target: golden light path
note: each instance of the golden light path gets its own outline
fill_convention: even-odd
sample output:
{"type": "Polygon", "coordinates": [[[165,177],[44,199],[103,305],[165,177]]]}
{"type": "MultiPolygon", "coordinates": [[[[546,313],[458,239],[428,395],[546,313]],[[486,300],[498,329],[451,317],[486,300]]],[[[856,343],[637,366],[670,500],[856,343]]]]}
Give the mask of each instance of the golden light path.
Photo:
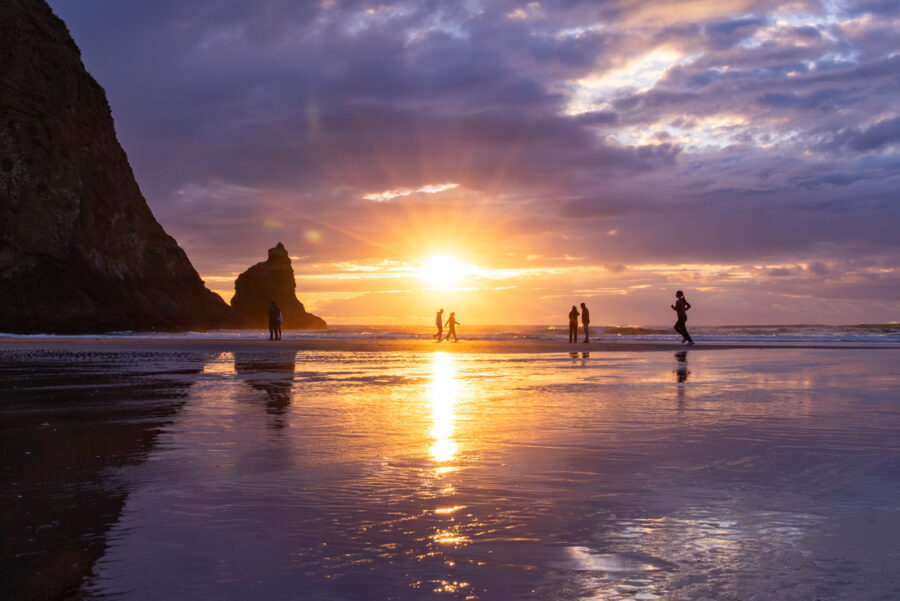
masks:
{"type": "MultiPolygon", "coordinates": [[[[428,391],[432,412],[432,427],[430,433],[433,442],[430,448],[430,454],[433,460],[440,464],[446,464],[455,458],[458,448],[453,438],[455,417],[454,408],[458,386],[452,354],[441,352],[434,353],[432,379],[428,391]]],[[[441,473],[454,469],[445,465],[439,465],[436,469],[441,473]]]]}
{"type": "MultiPolygon", "coordinates": [[[[453,439],[456,418],[455,407],[461,392],[453,355],[445,352],[437,352],[433,355],[432,372],[432,379],[428,389],[428,398],[431,404],[432,424],[430,431],[431,444],[429,448],[429,455],[435,463],[435,475],[442,479],[458,469],[453,463],[458,454],[458,443],[453,439]]],[[[439,528],[431,537],[434,542],[441,545],[463,544],[469,540],[460,532],[461,525],[452,516],[464,506],[450,505],[435,508],[436,514],[445,516],[448,520],[447,525],[439,528]]],[[[441,493],[452,495],[454,488],[445,482],[441,493]]],[[[460,585],[467,586],[467,582],[460,585]]]]}

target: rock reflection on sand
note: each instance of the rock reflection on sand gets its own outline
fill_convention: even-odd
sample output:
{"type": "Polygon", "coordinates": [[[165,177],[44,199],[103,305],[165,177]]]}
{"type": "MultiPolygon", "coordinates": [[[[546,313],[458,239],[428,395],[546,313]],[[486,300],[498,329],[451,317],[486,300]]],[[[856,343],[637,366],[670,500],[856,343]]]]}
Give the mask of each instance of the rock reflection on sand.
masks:
{"type": "Polygon", "coordinates": [[[0,555],[0,599],[76,599],[83,580],[91,576],[95,562],[104,554],[109,529],[119,520],[129,493],[127,471],[141,464],[158,442],[159,433],[181,409],[196,375],[203,369],[203,356],[181,354],[175,366],[169,357],[155,353],[86,352],[82,353],[37,352],[15,353],[0,347],[0,496],[3,500],[0,522],[3,539],[0,555]]]}
{"type": "Polygon", "coordinates": [[[120,472],[129,492],[120,519],[107,536],[107,549],[84,593],[87,598],[158,599],[592,599],[809,598],[862,600],[888,598],[894,590],[892,552],[900,543],[896,522],[900,457],[896,435],[900,422],[895,385],[884,378],[884,366],[899,359],[895,351],[691,351],[688,357],[673,357],[673,352],[593,353],[589,359],[559,355],[472,355],[448,353],[380,353],[282,352],[275,350],[209,356],[178,415],[162,431],[148,461],[120,472]]]}

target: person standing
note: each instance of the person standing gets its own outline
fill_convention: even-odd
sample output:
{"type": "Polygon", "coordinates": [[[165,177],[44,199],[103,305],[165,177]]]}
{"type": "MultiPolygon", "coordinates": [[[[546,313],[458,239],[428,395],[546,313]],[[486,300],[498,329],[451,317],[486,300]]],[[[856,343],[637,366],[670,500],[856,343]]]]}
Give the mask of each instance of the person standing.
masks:
{"type": "Polygon", "coordinates": [[[454,342],[458,342],[458,338],[455,329],[455,325],[461,325],[461,322],[456,321],[454,312],[451,312],[448,320],[446,325],[449,327],[448,332],[445,339],[449,340],[451,335],[454,337],[454,342]]]}
{"type": "Polygon", "coordinates": [[[679,290],[676,293],[676,303],[670,306],[677,314],[677,320],[673,329],[683,337],[682,344],[687,343],[689,346],[695,344],[686,328],[687,315],[686,312],[692,307],[685,297],[683,291],[679,290]]]}
{"type": "Polygon", "coordinates": [[[584,302],[580,303],[581,309],[582,324],[584,331],[584,338],[583,343],[589,343],[589,326],[590,322],[589,311],[584,302]]]}
{"type": "Polygon", "coordinates": [[[436,319],[435,323],[437,328],[437,332],[433,336],[437,342],[441,342],[443,334],[443,322],[442,315],[444,311],[442,307],[436,314],[436,319]]]}
{"type": "Polygon", "coordinates": [[[268,313],[269,319],[269,324],[270,340],[281,340],[282,335],[281,330],[281,326],[283,319],[281,311],[275,301],[271,301],[268,313]]]}
{"type": "Polygon", "coordinates": [[[578,322],[579,312],[574,304],[569,314],[569,343],[577,343],[578,333],[578,322]]]}

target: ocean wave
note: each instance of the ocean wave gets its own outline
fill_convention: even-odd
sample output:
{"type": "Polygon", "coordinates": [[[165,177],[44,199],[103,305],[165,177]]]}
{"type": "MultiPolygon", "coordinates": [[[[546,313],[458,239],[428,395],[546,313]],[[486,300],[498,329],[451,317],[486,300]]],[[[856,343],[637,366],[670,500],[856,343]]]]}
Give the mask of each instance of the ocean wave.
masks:
{"type": "MultiPolygon", "coordinates": [[[[900,324],[859,324],[850,326],[804,325],[724,326],[691,327],[691,334],[699,341],[730,343],[778,342],[791,343],[900,343],[900,324]]],[[[338,325],[325,330],[284,330],[284,339],[307,340],[430,340],[435,332],[432,328],[412,326],[360,326],[338,325]]],[[[473,340],[497,340],[557,341],[568,340],[568,327],[552,325],[548,326],[472,326],[460,328],[458,332],[461,338],[473,340]]],[[[183,332],[132,332],[128,331],[76,336],[83,338],[99,338],[198,339],[256,339],[268,337],[268,332],[260,330],[212,330],[183,332]]],[[[591,337],[597,341],[672,342],[681,339],[671,329],[660,326],[598,326],[592,328],[591,337]]],[[[38,338],[54,338],[53,334],[17,335],[0,333],[0,336],[38,338]]]]}

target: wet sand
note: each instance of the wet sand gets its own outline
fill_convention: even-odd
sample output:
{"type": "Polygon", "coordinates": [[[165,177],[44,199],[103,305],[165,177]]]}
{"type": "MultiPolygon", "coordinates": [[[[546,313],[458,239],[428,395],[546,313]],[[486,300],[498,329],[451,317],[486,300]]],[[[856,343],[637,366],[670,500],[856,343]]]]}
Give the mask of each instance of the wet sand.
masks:
{"type": "Polygon", "coordinates": [[[119,518],[130,490],[119,472],[145,461],[163,427],[176,415],[203,363],[200,357],[140,355],[137,360],[120,353],[58,352],[32,350],[20,354],[0,346],[0,481],[2,548],[0,552],[0,599],[21,600],[78,598],[82,583],[91,576],[96,562],[105,552],[107,531],[119,518]]]}
{"type": "Polygon", "coordinates": [[[762,342],[745,343],[699,342],[691,347],[675,343],[664,342],[606,341],[570,344],[564,341],[554,342],[527,340],[461,340],[457,343],[449,342],[438,343],[425,339],[387,340],[358,339],[326,340],[289,340],[271,341],[263,337],[256,339],[180,339],[129,337],[0,337],[0,349],[20,351],[47,350],[172,351],[199,352],[266,351],[381,352],[433,352],[497,354],[530,353],[653,351],[671,351],[688,350],[693,351],[752,349],[827,349],[849,350],[900,349],[900,345],[888,343],[806,343],[762,342]]]}
{"type": "Polygon", "coordinates": [[[875,601],[900,597],[895,574],[900,540],[900,404],[900,350],[893,348],[753,348],[718,345],[551,345],[521,341],[439,344],[431,342],[75,339],[7,339],[0,347],[0,411],[4,548],[0,572],[0,598],[31,599],[521,599],[742,599],[875,601]]]}

